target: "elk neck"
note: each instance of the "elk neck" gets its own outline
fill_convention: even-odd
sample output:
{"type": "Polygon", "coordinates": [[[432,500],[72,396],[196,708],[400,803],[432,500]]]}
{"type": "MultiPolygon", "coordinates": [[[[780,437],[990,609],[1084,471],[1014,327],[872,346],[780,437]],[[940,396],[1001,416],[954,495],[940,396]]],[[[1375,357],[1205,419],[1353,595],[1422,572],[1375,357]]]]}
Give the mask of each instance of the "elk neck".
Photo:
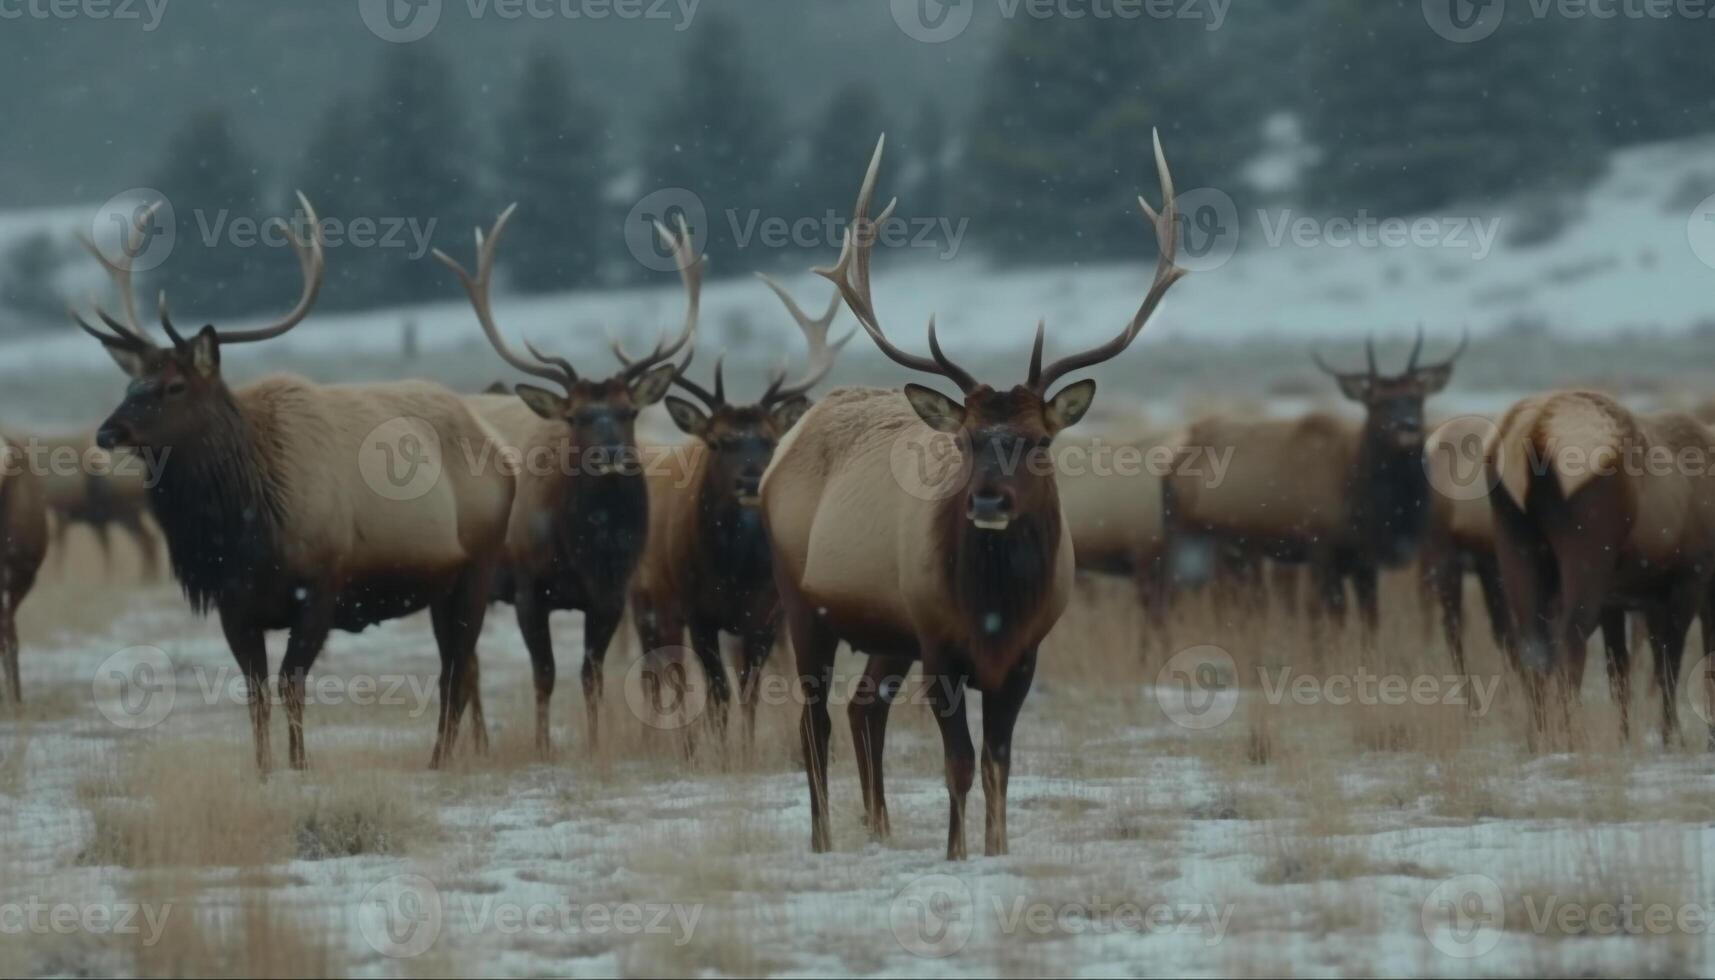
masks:
{"type": "Polygon", "coordinates": [[[1009,674],[1019,657],[1041,637],[1033,635],[1053,590],[1061,532],[1061,512],[1051,479],[1039,507],[1028,508],[1016,515],[1004,530],[979,529],[967,518],[964,494],[958,494],[941,503],[936,534],[941,554],[945,555],[946,588],[961,621],[978,679],[997,681],[1009,674]]]}
{"type": "Polygon", "coordinates": [[[261,577],[281,571],[280,535],[285,515],[279,486],[265,459],[253,426],[229,396],[220,399],[194,437],[172,446],[156,484],[149,489],[151,509],[166,537],[171,563],[187,599],[198,613],[206,613],[224,595],[250,593],[261,577]]]}
{"type": "Polygon", "coordinates": [[[627,582],[643,550],[648,524],[648,496],[645,478],[640,474],[613,473],[600,475],[583,473],[564,480],[556,547],[564,568],[576,568],[593,581],[627,582]]]}
{"type": "Polygon", "coordinates": [[[706,565],[722,588],[743,592],[757,585],[773,585],[771,553],[759,506],[743,506],[729,489],[718,487],[705,453],[705,462],[700,469],[696,508],[697,559],[706,565]]]}
{"type": "Polygon", "coordinates": [[[1422,446],[1403,446],[1386,436],[1377,425],[1368,424],[1364,427],[1356,460],[1350,499],[1352,525],[1361,551],[1386,566],[1395,566],[1413,560],[1428,520],[1430,489],[1424,467],[1422,446]]]}

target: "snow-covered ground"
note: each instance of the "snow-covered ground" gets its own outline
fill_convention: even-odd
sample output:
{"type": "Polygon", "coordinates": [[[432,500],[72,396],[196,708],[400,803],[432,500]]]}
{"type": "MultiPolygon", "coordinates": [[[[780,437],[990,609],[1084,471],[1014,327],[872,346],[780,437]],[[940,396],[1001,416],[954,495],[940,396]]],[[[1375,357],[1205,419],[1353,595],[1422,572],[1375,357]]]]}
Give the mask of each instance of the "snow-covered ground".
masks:
{"type": "MultiPolygon", "coordinates": [[[[555,761],[532,757],[528,662],[504,607],[485,631],[483,665],[495,753],[427,774],[435,659],[423,616],[334,641],[318,670],[331,684],[307,712],[312,771],[255,780],[244,708],[220,686],[234,676],[216,627],[192,620],[167,585],[139,590],[110,625],[37,623],[24,662],[31,707],[0,721],[0,930],[8,908],[138,909],[135,935],[13,931],[0,957],[9,972],[161,972],[190,963],[363,975],[1033,975],[1515,975],[1522,972],[1706,974],[1715,966],[1707,922],[1715,907],[1707,856],[1715,846],[1715,765],[1708,754],[1595,738],[1578,753],[1527,754],[1511,707],[1479,715],[1321,705],[1270,713],[1263,688],[1245,688],[1231,723],[1196,731],[1175,723],[1172,677],[1138,661],[1126,589],[1096,586],[1055,636],[1020,727],[1010,802],[1011,856],[946,863],[939,737],[923,708],[901,704],[889,739],[887,784],[895,836],[883,844],[866,836],[842,713],[836,709],[832,780],[835,850],[809,853],[807,792],[795,759],[795,708],[764,703],[755,753],[722,752],[706,739],[688,759],[675,732],[650,730],[626,706],[627,651],[610,656],[603,744],[590,747],[575,681],[558,688],[555,761]],[[173,682],[142,693],[111,684],[115,653],[144,643],[171,657],[173,682]],[[408,682],[380,707],[357,703],[362,679],[408,682]],[[172,709],[153,727],[135,727],[168,690],[172,709]],[[330,855],[327,841],[362,843],[330,855]]],[[[1382,647],[1373,665],[1436,677],[1446,669],[1439,649],[1382,647]]],[[[577,617],[557,621],[563,678],[576,677],[577,617]]],[[[1278,648],[1284,634],[1241,630],[1220,643],[1278,648]]],[[[981,846],[980,788],[973,791],[968,839],[981,846]]],[[[1322,677],[1350,668],[1335,660],[1299,666],[1322,677]]],[[[283,759],[284,723],[275,711],[274,753],[283,759]]],[[[1592,711],[1592,730],[1612,725],[1612,712],[1592,711]]]]}

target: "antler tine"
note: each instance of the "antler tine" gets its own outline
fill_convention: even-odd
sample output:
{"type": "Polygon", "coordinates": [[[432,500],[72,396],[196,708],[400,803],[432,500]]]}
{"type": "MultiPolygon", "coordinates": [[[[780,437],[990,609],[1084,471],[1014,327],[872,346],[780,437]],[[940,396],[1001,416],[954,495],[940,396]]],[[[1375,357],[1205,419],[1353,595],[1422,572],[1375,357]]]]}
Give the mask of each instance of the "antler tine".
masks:
{"type": "MultiPolygon", "coordinates": [[[[832,281],[863,329],[886,356],[908,369],[946,377],[967,393],[976,385],[970,375],[944,358],[925,357],[904,351],[889,340],[881,327],[874,308],[870,284],[870,262],[877,229],[890,219],[898,201],[893,198],[879,216],[872,220],[869,215],[885,143],[884,133],[878,140],[855,203],[850,223],[846,230],[839,259],[833,267],[817,267],[811,271],[832,281]]],[[[934,345],[931,317],[931,344],[934,345]]]]}
{"type": "Polygon", "coordinates": [[[1060,359],[1043,370],[1033,381],[1033,388],[1044,393],[1056,381],[1068,373],[1106,361],[1123,352],[1135,339],[1152,316],[1168,289],[1188,272],[1176,265],[1178,218],[1173,181],[1157,132],[1153,134],[1153,147],[1163,201],[1162,210],[1158,213],[1141,195],[1138,199],[1139,207],[1152,226],[1158,243],[1158,260],[1153,281],[1142,303],[1124,330],[1110,341],[1095,348],[1060,359]]]}
{"type": "Polygon", "coordinates": [[[1468,344],[1469,338],[1469,328],[1462,328],[1460,341],[1452,353],[1440,363],[1444,366],[1450,365],[1457,361],[1463,354],[1468,344]]]}
{"type": "Polygon", "coordinates": [[[805,337],[809,348],[809,355],[804,373],[798,380],[788,384],[784,367],[774,375],[761,401],[764,405],[804,395],[823,379],[832,369],[839,353],[855,334],[855,329],[833,344],[828,343],[829,330],[839,311],[842,299],[839,289],[832,292],[828,307],[820,317],[811,318],[779,282],[759,271],[758,276],[779,298],[805,337]]]}
{"type": "Polygon", "coordinates": [[[1411,374],[1415,369],[1424,344],[1424,329],[1421,322],[1417,328],[1414,344],[1409,354],[1405,370],[1405,374],[1411,374]]]}
{"type": "Polygon", "coordinates": [[[317,298],[325,277],[325,256],[319,218],[310,201],[302,191],[298,191],[296,196],[310,226],[309,242],[305,242],[292,228],[288,219],[279,219],[282,225],[286,229],[299,263],[305,286],[296,305],[281,319],[265,327],[241,331],[220,332],[216,335],[221,344],[247,343],[268,340],[286,333],[306,318],[317,298]]]}
{"type": "Polygon", "coordinates": [[[1312,359],[1321,370],[1331,376],[1338,378],[1349,376],[1352,372],[1343,372],[1336,369],[1330,365],[1324,360],[1319,351],[1312,350],[1311,355],[1312,359]]]}
{"type": "Polygon", "coordinates": [[[557,369],[565,375],[565,379],[569,381],[576,381],[578,377],[577,373],[569,361],[564,357],[546,354],[539,350],[529,339],[525,338],[524,345],[529,353],[538,361],[543,364],[557,369]]]}
{"type": "Polygon", "coordinates": [[[477,271],[474,276],[450,255],[438,249],[433,252],[435,258],[454,272],[466,291],[480,326],[491,345],[504,361],[517,370],[529,375],[568,387],[575,381],[575,376],[562,376],[560,372],[532,362],[514,351],[507,343],[496,325],[491,308],[490,289],[495,255],[500,237],[517,207],[515,202],[500,214],[486,237],[480,227],[476,229],[477,271]]]}
{"type": "Polygon", "coordinates": [[[1379,376],[1379,372],[1377,362],[1373,341],[1373,336],[1366,336],[1365,343],[1366,358],[1368,374],[1372,378],[1379,376]]]}
{"type": "Polygon", "coordinates": [[[127,322],[122,324],[107,314],[98,303],[92,300],[92,305],[100,319],[119,335],[142,343],[150,347],[156,346],[142,325],[137,308],[132,280],[132,265],[142,245],[142,233],[164,203],[164,199],[155,201],[134,219],[121,246],[122,260],[117,262],[108,258],[89,236],[81,234],[77,237],[84,247],[103,267],[113,281],[127,322]]]}
{"type": "Polygon", "coordinates": [[[691,341],[695,334],[700,312],[700,297],[704,257],[691,251],[692,237],[684,216],[680,214],[677,221],[678,231],[677,236],[658,221],[654,225],[657,233],[672,251],[687,298],[687,310],[683,328],[670,344],[664,335],[658,340],[654,349],[646,356],[628,361],[621,357],[625,378],[634,377],[662,362],[673,357],[691,341]]]}

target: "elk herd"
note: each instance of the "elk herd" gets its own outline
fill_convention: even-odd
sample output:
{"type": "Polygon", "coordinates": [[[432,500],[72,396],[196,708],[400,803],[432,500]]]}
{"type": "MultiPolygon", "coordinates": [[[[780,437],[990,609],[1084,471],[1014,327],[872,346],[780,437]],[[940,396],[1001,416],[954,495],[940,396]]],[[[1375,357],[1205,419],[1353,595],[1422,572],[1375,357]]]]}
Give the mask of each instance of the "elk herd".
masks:
{"type": "Polygon", "coordinates": [[[641,355],[614,341],[607,369],[506,339],[490,297],[500,246],[515,205],[475,236],[474,270],[436,251],[466,293],[480,331],[505,365],[541,383],[466,395],[426,380],[330,385],[281,374],[233,387],[221,375],[222,350],[282,337],[312,311],[327,265],[312,203],[298,196],[310,233],[291,236],[303,284],[296,306],[273,323],[244,330],[178,330],[161,295],[158,340],[138,314],[127,246],[116,259],[87,243],[118,289],[119,315],[95,306],[96,325],[73,313],[131,380],[96,434],[67,443],[117,454],[171,450],[157,481],[55,481],[9,464],[0,483],[0,640],[7,691],[20,697],[15,608],[29,590],[48,543],[47,517],[127,529],[152,553],[145,509],[165,539],[169,567],[194,611],[215,614],[248,688],[256,766],[271,768],[268,632],[288,633],[278,677],[293,769],[305,767],[305,681],[329,637],[428,609],[442,668],[432,767],[446,762],[467,720],[478,752],[487,746],[476,645],[492,603],[510,603],[533,670],[536,748],[548,753],[556,672],[551,613],[581,611],[587,739],[599,739],[604,656],[630,613],[655,702],[697,670],[707,682],[710,724],[724,734],[734,692],[722,654],[722,633],[737,639],[736,696],[753,739],[758,679],[781,630],[789,640],[801,699],[800,749],[809,787],[812,849],[829,849],[829,709],[839,644],[863,655],[862,681],[847,707],[867,828],[880,837],[890,831],[882,768],[888,716],[908,671],[918,664],[944,749],[949,858],[964,857],[966,798],[980,773],[987,855],[1007,852],[1006,799],[1014,729],[1032,685],[1040,646],[1066,610],[1078,569],[1132,575],[1151,630],[1166,638],[1178,595],[1206,581],[1221,584],[1221,602],[1255,602],[1268,570],[1301,604],[1317,643],[1346,624],[1349,585],[1364,640],[1372,648],[1383,613],[1381,571],[1416,566],[1426,609],[1439,615],[1456,671],[1465,673],[1464,578],[1475,575],[1496,642],[1520,677],[1538,726],[1577,696],[1589,635],[1602,628],[1615,698],[1629,727],[1627,613],[1639,614],[1648,634],[1664,711],[1664,739],[1674,737],[1680,657],[1694,617],[1715,635],[1715,476],[1625,467],[1635,453],[1708,451],[1715,434],[1689,415],[1639,415],[1597,392],[1567,391],[1525,398],[1498,418],[1430,426],[1425,401],[1447,386],[1465,341],[1442,360],[1425,363],[1421,330],[1399,374],[1384,373],[1370,344],[1362,370],[1337,370],[1313,355],[1362,420],[1317,412],[1293,419],[1205,416],[1173,432],[1129,433],[1128,444],[1180,462],[1218,449],[1227,459],[1220,480],[1185,473],[1104,479],[1055,471],[1094,399],[1097,383],[1079,373],[1125,354],[1179,278],[1174,185],[1157,138],[1161,210],[1138,198],[1159,257],[1140,306],[1108,341],[1049,361],[1041,321],[1020,383],[977,377],[945,352],[931,316],[922,355],[891,340],[872,296],[871,249],[894,204],[871,216],[884,140],[864,173],[836,265],[814,270],[831,284],[827,309],[813,317],[778,283],[764,277],[807,344],[801,372],[777,371],[753,402],[730,400],[718,356],[705,386],[693,375],[704,264],[687,227],[657,227],[684,285],[685,319],[641,355]],[[403,427],[440,477],[418,494],[378,495],[361,472],[366,438],[387,425],[403,427]],[[915,380],[811,395],[857,331],[915,380]],[[652,468],[638,415],[660,402],[689,445],[652,468]],[[956,449],[910,488],[894,465],[901,445],[939,438],[956,449]],[[487,451],[545,452],[569,466],[511,471],[462,463],[487,451]],[[1477,474],[1485,493],[1438,493],[1437,475],[1451,467],[1477,474]],[[980,755],[967,725],[967,694],[982,694],[980,755]],[[837,341],[829,333],[843,307],[858,327],[837,341]]]}

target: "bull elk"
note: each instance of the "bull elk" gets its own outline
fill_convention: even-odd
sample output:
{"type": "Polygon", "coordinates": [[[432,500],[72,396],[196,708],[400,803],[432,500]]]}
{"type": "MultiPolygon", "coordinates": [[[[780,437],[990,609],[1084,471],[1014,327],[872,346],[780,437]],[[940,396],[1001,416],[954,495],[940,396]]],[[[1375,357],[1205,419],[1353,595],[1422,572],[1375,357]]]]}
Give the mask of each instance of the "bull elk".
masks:
{"type": "Polygon", "coordinates": [[[566,358],[544,353],[526,341],[529,358],[515,351],[499,330],[491,306],[490,289],[498,242],[516,208],[513,204],[498,217],[489,233],[476,232],[477,266],[474,274],[442,251],[434,254],[459,277],[490,346],[515,370],[559,386],[564,394],[529,384],[518,384],[515,395],[475,395],[467,400],[501,435],[506,446],[524,461],[506,534],[505,559],[495,599],[512,602],[532,664],[536,701],[536,747],[545,754],[549,748],[549,708],[557,676],[549,617],[557,609],[584,612],[582,680],[591,741],[597,737],[604,654],[622,618],[630,581],[643,551],[648,525],[648,490],[638,457],[634,426],[639,411],[663,398],[678,368],[670,360],[691,341],[698,319],[702,260],[691,252],[689,232],[682,220],[677,238],[656,225],[675,255],[688,302],[684,326],[670,344],[664,336],[651,351],[604,380],[581,376],[566,358]]]}
{"type": "Polygon", "coordinates": [[[967,686],[984,694],[982,775],[986,809],[985,852],[1007,852],[1005,805],[1014,725],[1032,683],[1039,644],[1061,616],[1073,581],[1073,545],[1062,515],[1049,450],[1054,436],[1083,417],[1096,392],[1093,380],[1079,380],[1049,394],[1065,376],[1111,359],[1129,347],[1183,271],[1175,265],[1175,211],[1172,183],[1158,137],[1153,148],[1165,204],[1159,215],[1139,198],[1160,247],[1155,277],[1139,309],[1118,335],[1098,346],[1043,365],[1044,325],[1038,324],[1026,382],[1001,390],[982,383],[944,354],[930,318],[927,357],[903,351],[886,337],[871,299],[870,258],[877,226],[887,222],[893,203],[873,222],[869,215],[884,143],[879,141],[860,189],[839,260],[833,268],[816,270],[835,283],[861,326],[883,353],[903,367],[951,382],[963,394],[963,402],[916,383],[899,389],[840,388],[815,405],[784,439],[762,481],[762,506],[804,703],[800,732],[811,801],[811,847],[822,852],[831,846],[827,811],[828,697],[836,648],[841,639],[868,656],[862,689],[848,706],[868,827],[880,837],[889,830],[881,773],[887,711],[912,660],[920,660],[943,742],[950,810],[946,854],[964,858],[964,808],[976,766],[964,705],[967,686]],[[919,482],[900,474],[917,469],[912,450],[928,441],[951,448],[919,482]]]}
{"type": "Polygon", "coordinates": [[[441,660],[439,724],[430,766],[440,766],[455,746],[461,715],[474,687],[476,648],[513,492],[511,476],[456,465],[458,446],[481,450],[493,434],[450,390],[424,381],[324,386],[290,375],[273,375],[234,390],[221,377],[223,349],[278,338],[300,323],[312,309],[326,268],[316,213],[301,193],[298,199],[312,233],[307,241],[287,227],[303,276],[303,291],[291,312],[265,327],[217,332],[211,325],[188,337],[175,328],[162,293],[158,318],[172,346],[158,346],[138,319],[129,266],[141,243],[135,230],[118,262],[86,243],[118,285],[125,322],[96,307],[106,331],[73,316],[132,379],[123,400],[97,431],[97,444],[170,454],[149,494],[150,507],[166,538],[171,566],[194,612],[217,611],[227,642],[247,682],[257,764],[265,773],[270,766],[267,631],[290,631],[280,675],[293,769],[306,766],[302,719],[306,678],[333,629],[354,632],[428,607],[441,660]],[[383,495],[365,461],[374,459],[378,431],[389,425],[408,430],[421,464],[440,477],[426,490],[383,495]]]}
{"type": "Polygon", "coordinates": [[[1676,733],[1678,677],[1689,623],[1701,613],[1706,630],[1715,620],[1715,597],[1709,593],[1715,562],[1715,477],[1707,458],[1715,433],[1687,413],[1635,414],[1602,393],[1574,390],[1535,395],[1514,404],[1501,418],[1485,455],[1499,568],[1516,635],[1515,653],[1539,727],[1545,720],[1549,693],[1574,698],[1582,680],[1587,640],[1598,625],[1606,633],[1611,686],[1621,708],[1622,725],[1629,727],[1629,652],[1625,637],[1625,612],[1641,612],[1649,636],[1661,698],[1664,743],[1676,733]]]}
{"type": "MultiPolygon", "coordinates": [[[[1402,374],[1387,376],[1378,370],[1373,342],[1366,342],[1367,370],[1339,372],[1314,354],[1316,365],[1334,377],[1342,394],[1366,408],[1361,425],[1321,412],[1290,420],[1203,419],[1188,427],[1180,453],[1201,452],[1212,446],[1233,450],[1229,470],[1218,484],[1178,475],[1179,466],[1163,485],[1164,524],[1170,542],[1187,533],[1207,535],[1228,546],[1278,561],[1308,563],[1312,581],[1310,611],[1313,624],[1328,615],[1343,624],[1346,610],[1346,582],[1350,580],[1367,635],[1373,637],[1378,622],[1377,591],[1379,570],[1413,560],[1427,525],[1430,490],[1423,464],[1425,399],[1445,388],[1466,340],[1443,362],[1420,367],[1423,336],[1420,330],[1402,374]]],[[[1157,607],[1166,603],[1167,576],[1158,577],[1157,607]]]]}
{"type": "Polygon", "coordinates": [[[0,668],[0,684],[13,704],[21,703],[20,645],[16,625],[16,609],[31,591],[47,548],[47,522],[43,491],[37,476],[23,460],[12,439],[0,435],[0,668]]]}
{"type": "MultiPolygon", "coordinates": [[[[809,352],[804,374],[789,383],[784,369],[774,375],[756,403],[728,403],[720,361],[715,364],[712,391],[679,374],[673,380],[696,401],[668,396],[665,404],[676,426],[692,440],[685,451],[662,455],[664,464],[649,471],[649,538],[632,595],[634,617],[642,649],[652,653],[678,647],[689,628],[692,649],[707,678],[715,723],[724,728],[730,695],[719,643],[722,632],[738,637],[742,645],[737,674],[747,738],[753,737],[757,681],[775,642],[779,621],[778,595],[759,507],[761,478],[779,442],[811,406],[808,394],[832,369],[838,354],[853,333],[831,344],[827,334],[841,303],[837,290],[822,316],[811,318],[777,282],[762,275],[806,338],[809,352]]],[[[626,364],[633,361],[615,342],[614,351],[626,364]]]]}
{"type": "Polygon", "coordinates": [[[1429,469],[1431,485],[1442,491],[1431,495],[1429,520],[1420,555],[1420,582],[1426,612],[1433,607],[1439,611],[1444,638],[1458,673],[1466,673],[1464,638],[1464,585],[1467,574],[1477,579],[1495,646],[1505,652],[1510,644],[1510,622],[1496,562],[1493,519],[1487,494],[1483,459],[1485,438],[1494,424],[1481,416],[1461,416],[1438,426],[1425,443],[1425,466],[1429,469]]]}

